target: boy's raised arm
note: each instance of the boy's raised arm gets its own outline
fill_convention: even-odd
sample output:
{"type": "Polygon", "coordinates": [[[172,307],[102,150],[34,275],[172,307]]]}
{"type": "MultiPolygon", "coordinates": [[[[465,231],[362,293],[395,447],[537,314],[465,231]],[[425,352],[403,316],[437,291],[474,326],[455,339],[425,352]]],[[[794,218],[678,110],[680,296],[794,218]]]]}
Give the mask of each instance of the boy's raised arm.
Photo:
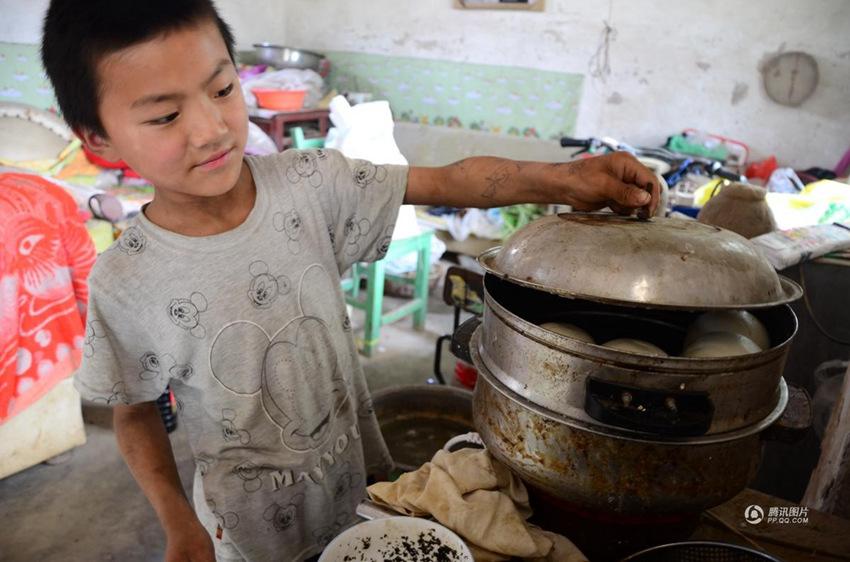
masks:
{"type": "Polygon", "coordinates": [[[161,417],[155,402],[144,402],[139,404],[115,406],[113,415],[116,438],[126,464],[156,512],[166,532],[168,544],[165,558],[166,562],[215,562],[215,555],[211,538],[198,519],[183,490],[170,443],[161,417]]]}
{"type": "Polygon", "coordinates": [[[621,214],[631,214],[635,209],[648,206],[650,217],[658,204],[660,187],[654,174],[626,152],[613,154],[569,162],[554,163],[524,162],[492,157],[472,157],[448,166],[435,168],[410,167],[404,203],[418,205],[447,205],[457,207],[485,208],[525,203],[549,204],[554,203],[570,205],[581,212],[609,207],[621,214]]]}

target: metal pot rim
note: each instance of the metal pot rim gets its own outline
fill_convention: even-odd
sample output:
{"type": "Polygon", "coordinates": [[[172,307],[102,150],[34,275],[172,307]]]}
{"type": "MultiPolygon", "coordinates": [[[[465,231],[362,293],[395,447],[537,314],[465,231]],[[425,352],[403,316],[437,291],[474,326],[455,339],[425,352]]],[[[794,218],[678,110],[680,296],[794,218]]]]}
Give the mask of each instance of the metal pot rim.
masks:
{"type": "Polygon", "coordinates": [[[696,358],[673,356],[659,356],[638,354],[585,342],[550,332],[539,326],[518,316],[506,308],[487,290],[485,281],[485,300],[492,313],[503,318],[507,317],[511,321],[505,323],[522,329],[523,336],[550,347],[554,345],[568,353],[596,360],[612,361],[622,365],[631,365],[644,369],[648,367],[658,372],[671,371],[681,375],[685,371],[695,375],[713,371],[726,373],[730,360],[740,363],[745,363],[750,367],[756,367],[771,360],[777,355],[783,353],[783,348],[790,344],[798,329],[798,321],[794,315],[794,329],[787,339],[760,352],[741,356],[710,358],[696,358]],[[640,361],[639,365],[633,364],[638,357],[640,361]]]}
{"type": "Polygon", "coordinates": [[[278,50],[287,50],[295,52],[295,51],[306,54],[315,56],[319,58],[326,58],[323,54],[318,53],[308,50],[281,45],[269,42],[262,42],[253,44],[254,49],[259,49],[268,48],[278,50]]]}
{"type": "Polygon", "coordinates": [[[755,558],[758,557],[764,562],[781,562],[780,560],[765,552],[756,550],[736,544],[716,541],[705,541],[707,540],[695,541],[691,540],[672,543],[667,543],[647,548],[624,558],[621,562],[632,562],[650,559],[646,556],[655,553],[670,551],[674,551],[678,548],[697,547],[703,547],[707,548],[716,547],[722,547],[737,553],[751,555],[755,558]]]}
{"type": "Polygon", "coordinates": [[[517,394],[494,376],[483,362],[479,349],[482,328],[478,327],[470,341],[470,352],[473,362],[479,373],[492,387],[509,399],[541,416],[561,424],[602,436],[628,441],[678,446],[688,446],[707,445],[737,440],[748,437],[763,431],[779,419],[787,406],[789,394],[784,378],[779,379],[779,398],[773,410],[760,421],[750,426],[734,431],[697,437],[664,437],[653,434],[626,430],[596,422],[591,423],[562,415],[540,406],[517,394]]]}

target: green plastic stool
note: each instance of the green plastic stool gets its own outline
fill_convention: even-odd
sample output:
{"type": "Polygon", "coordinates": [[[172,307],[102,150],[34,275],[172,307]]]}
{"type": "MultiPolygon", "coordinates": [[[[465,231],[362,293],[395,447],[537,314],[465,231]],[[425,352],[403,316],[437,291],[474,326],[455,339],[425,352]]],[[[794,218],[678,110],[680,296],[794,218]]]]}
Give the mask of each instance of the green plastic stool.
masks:
{"type": "Polygon", "coordinates": [[[342,287],[347,292],[346,301],[349,305],[365,311],[366,315],[364,335],[358,341],[362,353],[368,357],[379,342],[381,326],[395,321],[407,315],[413,315],[413,325],[416,330],[424,328],[427,312],[432,232],[428,231],[415,236],[393,241],[390,245],[384,260],[367,264],[355,264],[352,268],[352,278],[343,280],[342,287]],[[412,301],[383,315],[382,311],[384,283],[386,279],[415,286],[412,301]],[[385,274],[385,260],[393,260],[414,252],[418,254],[416,274],[414,278],[385,274]],[[360,299],[360,280],[366,278],[365,299],[360,299]]]}
{"type": "Polygon", "coordinates": [[[301,127],[293,127],[290,131],[290,135],[293,141],[293,148],[298,149],[323,148],[325,144],[325,137],[309,139],[305,138],[303,130],[301,127]]]}

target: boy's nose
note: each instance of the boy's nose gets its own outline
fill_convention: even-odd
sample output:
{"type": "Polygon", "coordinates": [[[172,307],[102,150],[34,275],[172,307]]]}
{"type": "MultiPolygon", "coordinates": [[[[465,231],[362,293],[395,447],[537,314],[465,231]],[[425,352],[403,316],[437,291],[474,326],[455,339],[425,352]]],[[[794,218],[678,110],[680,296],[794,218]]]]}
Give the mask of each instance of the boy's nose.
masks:
{"type": "Polygon", "coordinates": [[[227,132],[227,126],[218,108],[206,106],[197,111],[194,119],[192,120],[190,134],[191,143],[197,148],[204,148],[218,143],[227,132]]]}

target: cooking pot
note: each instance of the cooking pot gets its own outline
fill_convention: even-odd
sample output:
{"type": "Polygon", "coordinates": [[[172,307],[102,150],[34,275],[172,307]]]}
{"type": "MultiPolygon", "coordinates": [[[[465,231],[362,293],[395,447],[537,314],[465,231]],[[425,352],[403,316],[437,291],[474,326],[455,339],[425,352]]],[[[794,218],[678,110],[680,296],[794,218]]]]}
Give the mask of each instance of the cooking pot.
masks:
{"type": "MultiPolygon", "coordinates": [[[[692,514],[727,501],[753,481],[760,459],[762,440],[805,430],[811,424],[810,405],[805,392],[790,392],[781,375],[798,320],[787,304],[803,293],[795,283],[779,277],[749,241],[733,233],[691,221],[658,218],[647,221],[601,214],[565,214],[544,217],[515,233],[502,247],[486,252],[478,260],[485,269],[485,312],[469,341],[469,357],[480,373],[472,407],[476,428],[491,453],[518,474],[529,486],[556,500],[580,509],[630,517],[667,517],[692,514]],[[680,357],[688,325],[704,310],[747,309],[767,327],[772,347],[751,355],[705,359],[680,357]],[[541,328],[541,322],[569,322],[585,329],[600,342],[621,337],[639,337],[665,350],[670,357],[643,355],[579,341],[541,328]]],[[[472,332],[468,324],[457,335],[472,332]]]]}

